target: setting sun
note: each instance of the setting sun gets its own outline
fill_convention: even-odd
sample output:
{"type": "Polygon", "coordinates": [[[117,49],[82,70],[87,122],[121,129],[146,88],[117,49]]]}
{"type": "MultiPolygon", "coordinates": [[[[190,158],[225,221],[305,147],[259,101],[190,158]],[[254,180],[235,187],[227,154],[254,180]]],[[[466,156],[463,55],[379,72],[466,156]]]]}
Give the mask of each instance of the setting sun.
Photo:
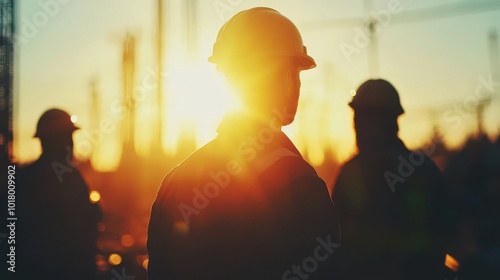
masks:
{"type": "Polygon", "coordinates": [[[167,112],[165,116],[166,123],[164,136],[166,140],[164,143],[169,152],[173,152],[177,144],[178,136],[184,133],[194,132],[196,137],[196,145],[199,146],[207,142],[215,136],[215,129],[225,113],[236,105],[236,101],[230,93],[223,76],[219,73],[215,71],[215,67],[208,64],[195,64],[184,66],[180,62],[177,68],[174,64],[169,72],[167,94],[167,112]]]}

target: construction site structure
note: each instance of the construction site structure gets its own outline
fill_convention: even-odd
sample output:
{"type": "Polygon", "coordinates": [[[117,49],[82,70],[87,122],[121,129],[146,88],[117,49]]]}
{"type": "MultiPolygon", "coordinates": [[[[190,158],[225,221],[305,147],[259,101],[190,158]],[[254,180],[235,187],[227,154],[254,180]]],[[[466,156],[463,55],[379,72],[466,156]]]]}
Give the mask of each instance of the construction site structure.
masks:
{"type": "Polygon", "coordinates": [[[0,0],[0,162],[5,163],[12,161],[13,125],[13,72],[14,68],[13,64],[14,60],[14,24],[15,20],[14,5],[14,0],[0,0]]]}
{"type": "Polygon", "coordinates": [[[122,124],[122,138],[125,148],[129,148],[133,149],[134,145],[135,133],[136,109],[136,104],[134,96],[134,91],[136,71],[136,40],[134,36],[129,33],[127,33],[123,43],[122,70],[122,88],[124,109],[126,109],[122,124]]]}

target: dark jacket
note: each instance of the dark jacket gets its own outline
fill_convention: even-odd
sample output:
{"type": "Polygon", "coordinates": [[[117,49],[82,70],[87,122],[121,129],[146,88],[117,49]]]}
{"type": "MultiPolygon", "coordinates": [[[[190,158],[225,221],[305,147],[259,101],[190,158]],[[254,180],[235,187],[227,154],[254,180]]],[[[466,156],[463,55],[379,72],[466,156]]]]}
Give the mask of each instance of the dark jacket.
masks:
{"type": "Polygon", "coordinates": [[[98,235],[97,224],[102,218],[101,210],[97,204],[92,204],[89,200],[89,190],[87,185],[78,170],[63,161],[57,161],[43,154],[37,161],[21,170],[19,174],[18,187],[19,195],[17,202],[19,216],[18,220],[19,228],[19,257],[18,270],[20,274],[25,275],[24,279],[32,278],[41,279],[92,279],[96,276],[95,257],[97,250],[96,242],[98,235]],[[58,176],[54,167],[65,168],[58,176]]]}
{"type": "Polygon", "coordinates": [[[444,220],[445,202],[443,176],[433,161],[423,154],[408,150],[399,139],[395,139],[394,143],[382,149],[361,152],[344,165],[334,186],[332,198],[338,208],[342,229],[342,247],[339,256],[343,270],[343,279],[444,279],[442,275],[445,252],[446,224],[444,220]]]}
{"type": "Polygon", "coordinates": [[[339,229],[334,206],[329,198],[326,186],[309,164],[305,162],[290,140],[281,131],[273,130],[272,123],[261,123],[246,117],[226,117],[218,128],[218,137],[194,153],[169,173],[162,183],[152,209],[149,231],[148,245],[149,259],[149,280],[165,279],[296,279],[296,273],[304,273],[312,279],[326,279],[333,268],[330,256],[339,243],[339,229]],[[307,270],[293,271],[292,265],[302,266],[306,259],[307,270]],[[315,254],[321,256],[314,261],[315,254]]]}

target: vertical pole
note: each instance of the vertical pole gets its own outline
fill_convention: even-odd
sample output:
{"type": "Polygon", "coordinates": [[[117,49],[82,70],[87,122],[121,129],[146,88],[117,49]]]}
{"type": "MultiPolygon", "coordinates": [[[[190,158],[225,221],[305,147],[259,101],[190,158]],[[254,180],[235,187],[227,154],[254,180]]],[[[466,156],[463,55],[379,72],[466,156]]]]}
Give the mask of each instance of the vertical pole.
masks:
{"type": "Polygon", "coordinates": [[[12,147],[13,149],[13,69],[13,56],[14,52],[13,45],[14,23],[14,0],[2,0],[0,3],[0,158],[3,163],[11,162],[13,158],[12,147]]]}
{"type": "Polygon", "coordinates": [[[489,39],[490,59],[491,73],[493,77],[493,80],[496,82],[500,81],[500,57],[499,52],[498,37],[498,33],[496,29],[492,28],[490,31],[489,35],[489,39]]]}
{"type": "MultiPolygon", "coordinates": [[[[500,81],[500,56],[498,52],[498,33],[496,29],[497,28],[491,28],[489,34],[488,39],[488,43],[490,51],[490,59],[491,73],[492,79],[495,83],[499,83],[500,81]]],[[[486,105],[490,103],[491,103],[492,96],[491,95],[488,99],[483,101],[486,105]]],[[[496,113],[495,115],[497,116],[500,114],[496,113]]],[[[482,111],[481,113],[481,119],[482,117],[482,111]]],[[[493,107],[496,108],[498,107],[493,107]]]]}
{"type": "Polygon", "coordinates": [[[369,39],[370,39],[368,52],[367,56],[368,60],[369,74],[371,78],[376,78],[379,74],[379,56],[377,34],[377,28],[379,28],[379,22],[369,14],[373,11],[373,0],[364,0],[364,8],[365,16],[368,20],[367,26],[367,30],[369,34],[369,39]]]}
{"type": "Polygon", "coordinates": [[[186,45],[187,53],[189,60],[194,61],[197,59],[196,54],[197,56],[198,33],[198,25],[197,21],[198,17],[197,12],[197,0],[188,0],[185,2],[186,24],[186,45]]]}
{"type": "Polygon", "coordinates": [[[154,144],[157,145],[161,149],[162,145],[163,133],[163,83],[162,79],[163,67],[163,9],[164,7],[163,0],[158,0],[157,13],[157,74],[157,101],[158,105],[157,128],[157,137],[154,144]]]}

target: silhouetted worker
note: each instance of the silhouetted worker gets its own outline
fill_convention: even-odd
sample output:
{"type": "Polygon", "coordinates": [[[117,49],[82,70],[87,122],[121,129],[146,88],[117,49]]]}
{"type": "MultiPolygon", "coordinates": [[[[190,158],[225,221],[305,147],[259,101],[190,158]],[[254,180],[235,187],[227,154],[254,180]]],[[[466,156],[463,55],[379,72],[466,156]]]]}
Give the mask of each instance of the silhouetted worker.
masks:
{"type": "Polygon", "coordinates": [[[50,109],[41,116],[38,122],[35,137],[40,139],[43,152],[37,161],[20,171],[18,183],[19,197],[17,203],[19,214],[19,229],[18,252],[19,260],[16,273],[23,279],[95,279],[96,275],[95,255],[97,251],[96,243],[98,235],[97,224],[101,219],[101,210],[97,204],[92,204],[89,200],[89,190],[86,183],[79,172],[71,162],[73,146],[72,134],[77,129],[66,112],[58,109],[50,109]]]}
{"type": "Polygon", "coordinates": [[[340,256],[343,279],[445,279],[444,268],[446,226],[443,221],[444,185],[443,176],[431,159],[422,153],[409,151],[398,137],[398,127],[397,118],[404,112],[396,89],[386,80],[368,80],[360,86],[349,105],[353,108],[358,154],[343,166],[334,186],[332,198],[337,207],[342,228],[342,246],[340,256]]]}
{"type": "Polygon", "coordinates": [[[300,89],[299,71],[314,68],[316,63],[306,52],[300,33],[291,21],[271,8],[253,8],[236,14],[220,30],[209,61],[216,64],[241,98],[244,108],[225,117],[217,129],[218,136],[190,156],[168,174],[162,183],[152,209],[148,238],[149,262],[149,279],[328,279],[332,269],[332,256],[339,246],[339,231],[335,209],[329,197],[326,185],[307,162],[280,128],[293,122],[297,108],[300,89]]]}
{"type": "Polygon", "coordinates": [[[458,225],[456,245],[459,249],[459,257],[461,264],[459,279],[497,279],[500,275],[500,153],[499,137],[496,144],[490,142],[486,134],[480,134],[476,137],[470,137],[465,143],[461,150],[451,156],[444,172],[445,178],[453,188],[454,200],[458,209],[460,219],[458,225]]]}

